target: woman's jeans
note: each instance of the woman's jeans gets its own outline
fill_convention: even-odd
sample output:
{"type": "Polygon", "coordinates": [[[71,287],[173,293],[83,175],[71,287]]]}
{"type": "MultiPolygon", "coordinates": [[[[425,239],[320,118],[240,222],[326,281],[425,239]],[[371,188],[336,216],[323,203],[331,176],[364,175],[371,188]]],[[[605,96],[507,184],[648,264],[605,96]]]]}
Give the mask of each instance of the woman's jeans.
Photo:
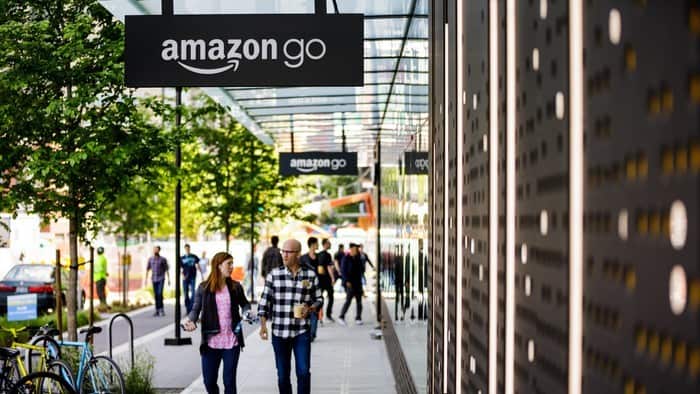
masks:
{"type": "Polygon", "coordinates": [[[295,365],[297,380],[297,394],[310,394],[310,348],[311,344],[310,333],[307,331],[292,338],[283,338],[273,335],[272,338],[272,344],[275,355],[278,379],[279,394],[292,394],[292,389],[290,377],[291,369],[291,360],[292,352],[294,353],[295,365]]]}
{"type": "Polygon", "coordinates": [[[224,394],[237,394],[236,383],[236,372],[240,354],[240,346],[236,346],[231,349],[214,349],[207,347],[201,356],[202,362],[202,370],[204,383],[208,394],[219,394],[219,388],[217,382],[219,374],[219,366],[223,358],[224,369],[223,372],[224,394]]]}

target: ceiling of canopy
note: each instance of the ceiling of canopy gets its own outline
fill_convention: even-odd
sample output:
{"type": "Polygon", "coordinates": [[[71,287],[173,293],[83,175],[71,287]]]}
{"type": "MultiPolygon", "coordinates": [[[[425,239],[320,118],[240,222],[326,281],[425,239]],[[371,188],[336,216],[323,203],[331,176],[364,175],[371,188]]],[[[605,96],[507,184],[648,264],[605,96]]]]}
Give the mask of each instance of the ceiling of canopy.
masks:
{"type": "MultiPolygon", "coordinates": [[[[382,163],[396,163],[402,151],[425,147],[427,140],[418,136],[427,134],[429,61],[428,56],[428,0],[336,0],[339,13],[361,13],[365,15],[364,69],[364,87],[203,88],[206,93],[231,108],[232,115],[263,141],[275,144],[280,151],[291,151],[292,140],[296,152],[315,150],[341,151],[344,134],[348,151],[358,151],[359,165],[369,165],[374,159],[377,135],[381,132],[382,163]]],[[[314,0],[174,0],[174,14],[314,13],[314,0]]],[[[161,14],[161,0],[100,0],[102,4],[122,21],[126,15],[161,14]]],[[[327,0],[328,13],[335,12],[333,0],[327,0]]]]}

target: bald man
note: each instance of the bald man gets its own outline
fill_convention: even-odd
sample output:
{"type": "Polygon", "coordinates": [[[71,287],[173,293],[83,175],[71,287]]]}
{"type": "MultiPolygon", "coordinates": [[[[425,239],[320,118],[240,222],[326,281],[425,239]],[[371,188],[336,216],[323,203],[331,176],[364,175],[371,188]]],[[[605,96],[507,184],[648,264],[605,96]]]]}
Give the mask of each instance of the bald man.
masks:
{"type": "Polygon", "coordinates": [[[300,263],[301,243],[293,238],[283,242],[281,252],[284,265],[271,271],[266,278],[265,287],[258,306],[258,314],[261,320],[260,337],[264,340],[268,339],[267,321],[272,319],[272,343],[275,357],[278,379],[279,394],[292,394],[291,379],[291,356],[294,352],[298,394],[310,394],[310,314],[319,311],[323,304],[323,300],[317,277],[313,269],[300,263]]]}

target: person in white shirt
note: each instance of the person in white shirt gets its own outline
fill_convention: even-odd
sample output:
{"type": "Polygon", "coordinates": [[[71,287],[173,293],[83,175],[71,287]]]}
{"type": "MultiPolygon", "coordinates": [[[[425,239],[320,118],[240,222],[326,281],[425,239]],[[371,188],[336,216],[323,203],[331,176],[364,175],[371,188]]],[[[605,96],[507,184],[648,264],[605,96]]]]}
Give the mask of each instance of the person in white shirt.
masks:
{"type": "Polygon", "coordinates": [[[206,280],[208,276],[207,269],[207,268],[209,264],[209,260],[206,256],[206,252],[202,250],[200,261],[199,259],[200,271],[202,277],[202,281],[206,280]]]}

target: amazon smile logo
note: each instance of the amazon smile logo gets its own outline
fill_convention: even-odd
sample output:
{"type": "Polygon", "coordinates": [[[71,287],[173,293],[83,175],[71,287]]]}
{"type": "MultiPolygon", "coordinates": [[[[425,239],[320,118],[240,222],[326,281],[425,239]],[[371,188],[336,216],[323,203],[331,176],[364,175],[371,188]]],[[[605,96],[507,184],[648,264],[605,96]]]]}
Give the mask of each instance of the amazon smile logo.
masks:
{"type": "Polygon", "coordinates": [[[292,159],[290,162],[290,167],[295,169],[300,172],[305,173],[309,173],[317,171],[321,169],[332,169],[333,171],[337,171],[346,167],[348,162],[344,159],[292,159]]]}
{"type": "Polygon", "coordinates": [[[280,53],[283,57],[283,64],[290,69],[301,68],[307,60],[315,61],[323,58],[326,54],[326,43],[317,37],[307,40],[299,38],[289,39],[280,44],[277,39],[269,39],[213,39],[209,40],[199,39],[176,40],[168,39],[162,42],[161,60],[168,62],[175,62],[184,69],[190,72],[203,75],[217,75],[231,70],[236,73],[243,60],[252,61],[278,61],[280,53]],[[212,66],[202,66],[202,62],[208,62],[212,66]]]}

